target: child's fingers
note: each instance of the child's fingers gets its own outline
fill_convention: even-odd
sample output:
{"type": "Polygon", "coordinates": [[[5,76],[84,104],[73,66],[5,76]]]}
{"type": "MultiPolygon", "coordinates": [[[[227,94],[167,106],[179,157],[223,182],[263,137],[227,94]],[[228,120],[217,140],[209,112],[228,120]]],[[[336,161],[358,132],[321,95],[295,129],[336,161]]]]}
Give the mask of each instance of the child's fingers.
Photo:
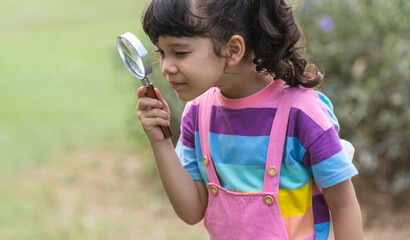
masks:
{"type": "Polygon", "coordinates": [[[162,136],[157,138],[159,138],[163,137],[162,133],[159,127],[157,126],[164,126],[168,127],[170,126],[170,122],[168,119],[168,115],[164,110],[158,109],[149,109],[142,111],[138,111],[138,118],[139,118],[145,132],[150,136],[162,136]]]}
{"type": "Polygon", "coordinates": [[[169,116],[167,112],[161,109],[155,108],[151,108],[153,109],[148,109],[141,111],[138,112],[140,118],[156,118],[158,117],[167,120],[169,119],[169,116]]]}
{"type": "Polygon", "coordinates": [[[137,107],[137,111],[140,111],[153,108],[162,108],[163,104],[163,103],[156,99],[151,98],[147,97],[141,97],[138,102],[137,107]]]}
{"type": "Polygon", "coordinates": [[[170,122],[167,120],[161,117],[143,117],[139,114],[138,118],[139,116],[142,125],[146,130],[150,130],[154,127],[161,126],[169,126],[170,122]]]}
{"type": "Polygon", "coordinates": [[[145,96],[147,90],[146,87],[142,86],[139,88],[138,89],[137,94],[138,98],[146,97],[145,96]]]}
{"type": "Polygon", "coordinates": [[[153,139],[160,140],[164,138],[161,130],[158,126],[163,126],[170,127],[170,121],[168,105],[162,97],[158,89],[155,89],[158,99],[151,98],[146,96],[147,89],[144,87],[139,88],[137,93],[139,98],[138,103],[136,109],[138,117],[141,123],[144,130],[149,137],[153,139]]]}

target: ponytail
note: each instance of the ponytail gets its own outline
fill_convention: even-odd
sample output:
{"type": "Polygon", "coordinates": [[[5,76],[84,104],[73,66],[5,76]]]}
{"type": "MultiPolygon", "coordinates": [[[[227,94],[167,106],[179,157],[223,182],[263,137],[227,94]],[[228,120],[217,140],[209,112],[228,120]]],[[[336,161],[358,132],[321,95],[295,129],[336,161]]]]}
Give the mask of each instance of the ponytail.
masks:
{"type": "Polygon", "coordinates": [[[323,77],[314,64],[307,65],[306,59],[301,51],[304,48],[295,46],[302,35],[302,32],[294,17],[292,7],[287,5],[284,0],[250,0],[253,16],[253,20],[251,24],[250,35],[252,39],[249,41],[254,54],[253,61],[256,65],[257,72],[266,71],[275,77],[275,79],[281,79],[291,86],[296,86],[301,85],[305,87],[310,88],[317,86],[322,82],[323,77]]]}

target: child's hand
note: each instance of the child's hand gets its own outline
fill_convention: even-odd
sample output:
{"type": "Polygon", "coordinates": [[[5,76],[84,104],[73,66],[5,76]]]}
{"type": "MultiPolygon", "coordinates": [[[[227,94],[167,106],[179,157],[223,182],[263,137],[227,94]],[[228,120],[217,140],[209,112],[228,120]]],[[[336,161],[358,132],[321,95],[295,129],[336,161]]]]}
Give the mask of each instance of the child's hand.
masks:
{"type": "Polygon", "coordinates": [[[165,126],[169,126],[170,124],[169,108],[168,105],[162,97],[158,89],[154,89],[157,95],[159,100],[147,97],[145,94],[147,89],[144,86],[139,88],[137,93],[139,100],[136,109],[140,120],[144,130],[147,135],[151,141],[159,142],[165,139],[160,127],[157,125],[165,126]]]}

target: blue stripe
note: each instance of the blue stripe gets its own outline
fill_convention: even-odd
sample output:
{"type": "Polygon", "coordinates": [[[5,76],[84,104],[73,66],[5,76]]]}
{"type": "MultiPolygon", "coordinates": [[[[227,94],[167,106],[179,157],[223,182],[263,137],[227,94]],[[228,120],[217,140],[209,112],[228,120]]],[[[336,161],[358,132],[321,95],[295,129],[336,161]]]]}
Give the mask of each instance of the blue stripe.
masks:
{"type": "Polygon", "coordinates": [[[358,174],[356,169],[351,162],[347,159],[343,150],[324,161],[311,167],[314,178],[316,185],[320,188],[324,188],[332,186],[336,184],[344,181],[358,174]]]}
{"type": "Polygon", "coordinates": [[[299,139],[295,137],[287,137],[285,141],[282,166],[281,168],[280,183],[280,189],[296,190],[302,187],[310,181],[311,175],[310,169],[306,168],[302,160],[304,155],[306,151],[300,143],[299,139]]]}
{"type": "Polygon", "coordinates": [[[241,165],[265,165],[266,162],[267,148],[269,140],[269,136],[265,136],[251,137],[243,136],[227,135],[210,133],[210,147],[212,156],[215,163],[219,163],[241,165]],[[259,151],[255,151],[256,148],[259,151]],[[220,145],[223,144],[223,147],[220,145]]]}
{"type": "MultiPolygon", "coordinates": [[[[247,192],[252,191],[263,191],[264,172],[266,163],[266,154],[268,142],[268,137],[251,137],[237,136],[214,134],[210,133],[211,143],[211,150],[217,173],[220,178],[220,182],[222,186],[230,190],[247,192]],[[212,152],[214,142],[224,142],[227,147],[231,147],[231,151],[227,150],[216,152],[212,152]],[[257,146],[265,148],[257,154],[247,151],[247,148],[252,148],[257,146]],[[249,159],[253,160],[250,163],[249,159]]],[[[296,190],[302,187],[310,181],[311,175],[310,169],[305,167],[302,162],[297,162],[296,159],[301,159],[296,156],[301,155],[305,152],[298,139],[290,136],[286,141],[292,144],[286,144],[284,151],[285,164],[281,167],[280,185],[280,189],[296,190]],[[297,148],[293,148],[296,144],[297,148]]],[[[204,179],[206,176],[205,167],[202,162],[202,153],[200,145],[197,144],[196,149],[197,159],[200,171],[204,179]]],[[[199,143],[199,135],[196,131],[196,143],[199,143]]]]}
{"type": "Polygon", "coordinates": [[[296,137],[287,137],[285,141],[284,150],[284,156],[283,154],[284,161],[283,163],[287,165],[293,165],[299,163],[301,163],[304,155],[306,153],[306,149],[300,144],[300,140],[296,137]]]}
{"type": "Polygon", "coordinates": [[[263,191],[264,166],[249,166],[251,165],[243,166],[233,165],[227,164],[215,163],[216,168],[218,172],[223,172],[222,176],[218,174],[221,185],[225,188],[232,191],[248,192],[257,191],[263,191]]]}
{"type": "MultiPolygon", "coordinates": [[[[248,165],[244,166],[219,163],[215,163],[216,170],[221,184],[223,187],[232,191],[248,192],[263,191],[263,183],[265,167],[264,165],[254,165],[256,166],[248,165]]],[[[310,172],[300,165],[294,165],[292,166],[282,166],[280,178],[280,189],[297,190],[310,182],[310,172]]],[[[205,167],[201,161],[198,161],[199,168],[203,178],[206,178],[205,183],[209,183],[206,173],[205,167]]]]}
{"type": "Polygon", "coordinates": [[[327,112],[331,120],[332,124],[336,126],[338,131],[340,128],[338,120],[335,115],[333,111],[333,106],[330,100],[322,93],[318,91],[316,91],[317,94],[320,99],[325,105],[327,112]]]}
{"type": "Polygon", "coordinates": [[[288,165],[284,165],[282,164],[280,175],[280,184],[279,188],[282,189],[295,190],[300,188],[304,186],[310,182],[311,174],[311,172],[302,164],[304,163],[296,163],[298,164],[288,165]]]}
{"type": "Polygon", "coordinates": [[[315,229],[315,240],[327,240],[329,235],[330,227],[330,222],[323,222],[325,223],[316,224],[314,225],[315,229]]]}
{"type": "MultiPolygon", "coordinates": [[[[202,161],[198,161],[197,163],[198,163],[199,170],[201,174],[202,178],[205,183],[205,184],[209,183],[209,179],[206,172],[205,166],[202,161]]],[[[224,187],[223,184],[222,186],[224,187]]]]}
{"type": "Polygon", "coordinates": [[[181,163],[185,169],[191,176],[194,180],[202,180],[202,179],[197,163],[197,157],[195,149],[184,146],[181,141],[178,141],[177,145],[175,149],[176,152],[181,162],[181,163]]]}

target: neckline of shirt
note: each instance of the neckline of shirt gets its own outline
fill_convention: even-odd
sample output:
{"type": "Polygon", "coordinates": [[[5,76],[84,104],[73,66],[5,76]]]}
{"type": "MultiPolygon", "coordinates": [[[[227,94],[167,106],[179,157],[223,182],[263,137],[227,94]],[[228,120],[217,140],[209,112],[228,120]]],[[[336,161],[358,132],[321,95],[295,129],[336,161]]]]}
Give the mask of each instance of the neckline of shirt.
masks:
{"type": "Polygon", "coordinates": [[[249,96],[243,98],[233,99],[228,98],[224,96],[219,88],[217,88],[216,93],[217,95],[221,105],[228,108],[234,109],[238,109],[250,107],[260,102],[270,95],[278,89],[283,85],[284,85],[284,81],[280,79],[277,79],[268,84],[266,87],[259,91],[249,96]]]}

